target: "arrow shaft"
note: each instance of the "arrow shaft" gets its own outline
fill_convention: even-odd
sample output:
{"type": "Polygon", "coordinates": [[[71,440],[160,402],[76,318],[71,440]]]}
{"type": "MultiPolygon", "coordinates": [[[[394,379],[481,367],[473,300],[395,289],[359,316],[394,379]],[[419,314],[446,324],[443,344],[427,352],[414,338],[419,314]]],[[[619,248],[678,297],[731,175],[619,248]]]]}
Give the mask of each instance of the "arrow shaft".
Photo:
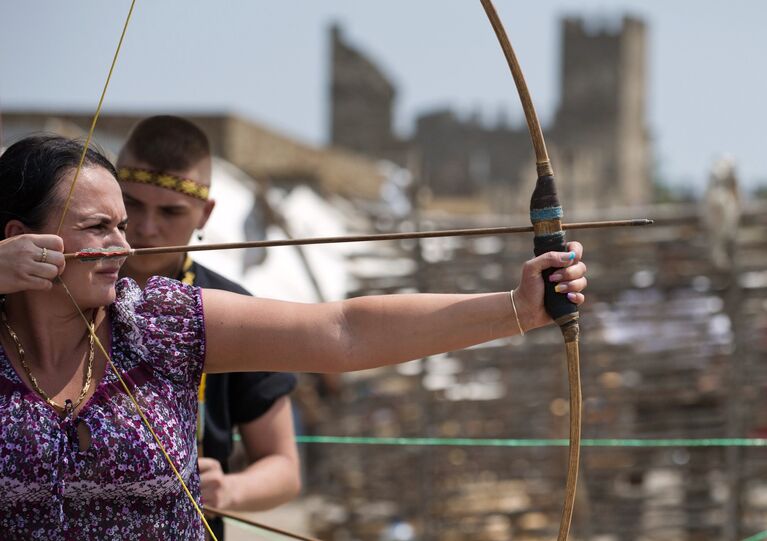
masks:
{"type": "MultiPolygon", "coordinates": [[[[144,248],[115,252],[109,254],[105,253],[84,251],[64,254],[66,259],[93,259],[103,257],[120,257],[219,250],[311,245],[377,241],[470,236],[491,236],[534,232],[533,226],[512,226],[502,227],[441,230],[435,231],[343,236],[254,241],[230,243],[218,243],[192,246],[186,245],[144,248]]],[[[645,219],[631,219],[629,220],[620,220],[563,224],[563,229],[576,230],[587,229],[621,227],[634,227],[652,224],[653,220],[645,219]]]]}
{"type": "Polygon", "coordinates": [[[239,513],[229,511],[221,509],[205,506],[204,510],[207,513],[236,521],[260,529],[278,534],[284,536],[303,541],[320,541],[317,539],[312,537],[308,537],[254,521],[239,513]]]}

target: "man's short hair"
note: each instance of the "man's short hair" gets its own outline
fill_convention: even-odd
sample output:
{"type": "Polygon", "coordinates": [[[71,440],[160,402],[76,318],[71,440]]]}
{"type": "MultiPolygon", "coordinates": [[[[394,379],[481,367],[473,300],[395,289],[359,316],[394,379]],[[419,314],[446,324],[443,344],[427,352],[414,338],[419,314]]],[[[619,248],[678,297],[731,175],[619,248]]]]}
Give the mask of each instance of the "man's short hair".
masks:
{"type": "Polygon", "coordinates": [[[210,157],[210,146],[208,138],[200,128],[189,120],[177,116],[162,115],[149,117],[137,123],[133,128],[121,152],[121,156],[127,153],[134,159],[145,163],[153,169],[160,171],[178,171],[187,169],[193,166],[203,159],[210,157]]]}

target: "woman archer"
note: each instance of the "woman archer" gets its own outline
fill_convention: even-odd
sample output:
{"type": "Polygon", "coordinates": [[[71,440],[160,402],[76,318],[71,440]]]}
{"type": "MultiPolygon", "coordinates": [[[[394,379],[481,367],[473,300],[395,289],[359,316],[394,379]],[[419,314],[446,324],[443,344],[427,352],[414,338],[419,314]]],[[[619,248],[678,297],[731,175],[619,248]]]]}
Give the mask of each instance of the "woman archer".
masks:
{"type": "Polygon", "coordinates": [[[582,304],[586,279],[580,243],[569,243],[569,253],[547,253],[523,264],[521,282],[512,292],[467,295],[427,294],[372,296],[325,304],[297,304],[194,288],[166,278],[152,277],[142,291],[131,279],[117,280],[122,260],[112,259],[64,264],[63,251],[125,246],[126,213],[113,166],[98,151],[88,149],[68,213],[62,209],[83,149],[80,143],[57,137],[29,137],[11,146],[0,158],[0,261],[12,256],[12,267],[0,264],[0,319],[0,537],[7,539],[204,539],[204,529],[169,467],[102,353],[94,345],[93,333],[104,346],[194,497],[199,500],[195,428],[198,383],[203,372],[266,371],[344,372],[388,365],[516,334],[551,323],[543,308],[542,271],[553,266],[560,268],[552,277],[573,303],[582,304]],[[88,332],[74,303],[78,305],[95,332],[88,332]],[[51,234],[64,213],[60,238],[51,234]]]}

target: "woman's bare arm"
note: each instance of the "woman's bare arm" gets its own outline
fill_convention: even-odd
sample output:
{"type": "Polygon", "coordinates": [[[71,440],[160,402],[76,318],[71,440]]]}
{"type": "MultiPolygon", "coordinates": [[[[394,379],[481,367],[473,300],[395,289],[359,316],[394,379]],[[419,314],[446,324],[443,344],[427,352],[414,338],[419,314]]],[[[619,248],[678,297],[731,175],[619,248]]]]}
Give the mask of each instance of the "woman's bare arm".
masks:
{"type": "MultiPolygon", "coordinates": [[[[302,304],[247,297],[221,291],[203,290],[207,338],[206,371],[213,372],[264,370],[318,372],[346,372],[397,363],[437,353],[454,350],[518,333],[508,292],[464,295],[448,294],[426,294],[371,296],[324,304],[302,304]]],[[[574,257],[552,252],[529,261],[523,266],[522,279],[514,295],[523,329],[529,330],[551,322],[542,307],[543,289],[541,271],[553,266],[562,267],[560,282],[566,285],[575,303],[583,302],[581,291],[585,286],[585,266],[580,262],[581,246],[571,242],[574,257]]]]}

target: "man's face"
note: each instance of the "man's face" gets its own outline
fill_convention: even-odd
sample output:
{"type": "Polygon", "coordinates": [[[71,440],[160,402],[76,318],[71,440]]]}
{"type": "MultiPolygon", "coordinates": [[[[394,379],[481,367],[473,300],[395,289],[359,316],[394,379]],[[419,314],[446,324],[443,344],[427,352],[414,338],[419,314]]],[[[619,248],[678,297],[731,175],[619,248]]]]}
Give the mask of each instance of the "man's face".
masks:
{"type": "MultiPolygon", "coordinates": [[[[120,182],[128,218],[126,237],[132,248],[140,248],[188,244],[195,229],[204,227],[214,204],[212,200],[204,201],[164,188],[132,182],[120,182]]],[[[178,270],[180,254],[158,254],[151,256],[137,256],[128,259],[122,271],[126,275],[166,275],[178,270]]],[[[162,171],[169,174],[191,179],[209,186],[210,180],[210,159],[205,159],[186,171],[162,171]]],[[[119,161],[117,166],[153,170],[148,164],[126,158],[119,161]]]]}

